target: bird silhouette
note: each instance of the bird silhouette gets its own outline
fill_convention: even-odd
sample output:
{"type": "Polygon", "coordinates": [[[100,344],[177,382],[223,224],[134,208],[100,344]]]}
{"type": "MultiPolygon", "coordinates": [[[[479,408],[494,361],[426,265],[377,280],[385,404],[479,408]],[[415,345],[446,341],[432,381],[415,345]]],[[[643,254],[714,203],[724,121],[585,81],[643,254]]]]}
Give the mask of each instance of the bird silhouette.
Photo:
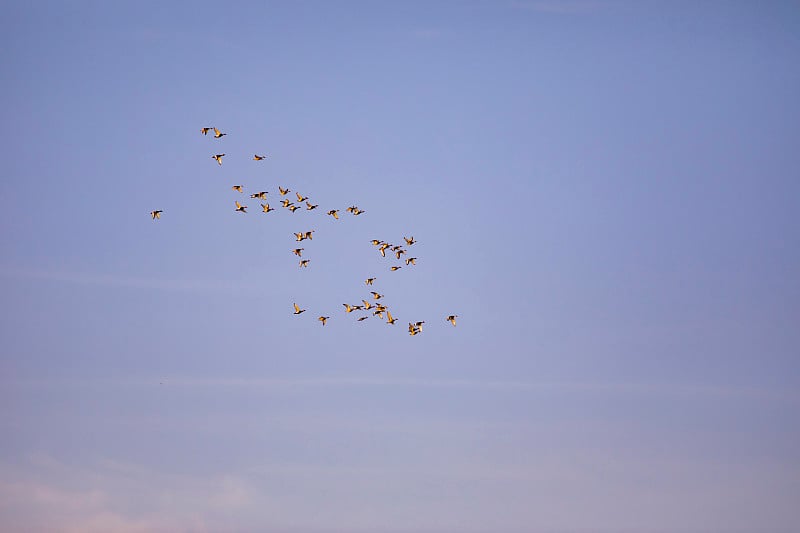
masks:
{"type": "Polygon", "coordinates": [[[304,259],[299,262],[299,267],[305,267],[307,268],[310,261],[309,259],[304,259]]]}
{"type": "Polygon", "coordinates": [[[374,278],[368,278],[365,280],[365,284],[368,285],[372,285],[373,283],[377,278],[373,277],[374,278]]]}
{"type": "Polygon", "coordinates": [[[459,316],[457,315],[450,315],[446,317],[446,320],[452,323],[453,326],[456,326],[456,318],[459,316]]]}
{"type": "Polygon", "coordinates": [[[405,237],[404,235],[404,239],[408,246],[409,245],[413,245],[416,241],[415,241],[413,236],[409,237],[405,237]]]}
{"type": "Polygon", "coordinates": [[[207,135],[207,133],[213,128],[209,127],[203,127],[205,128],[201,128],[201,132],[203,135],[207,135]]]}
{"type": "Polygon", "coordinates": [[[262,156],[255,154],[253,159],[257,161],[260,161],[266,158],[266,155],[262,156]]]}
{"type": "Polygon", "coordinates": [[[338,220],[339,219],[338,214],[338,210],[331,210],[326,214],[332,216],[336,219],[338,220]]]}
{"type": "Polygon", "coordinates": [[[211,157],[214,159],[218,162],[219,165],[222,165],[222,157],[226,156],[225,155],[224,153],[222,154],[217,154],[211,157]]]}
{"type": "Polygon", "coordinates": [[[396,271],[402,268],[401,266],[393,266],[389,269],[392,271],[396,271]]]}
{"type": "Polygon", "coordinates": [[[238,201],[235,202],[236,206],[236,211],[246,213],[247,206],[245,206],[241,205],[238,201]]]}
{"type": "Polygon", "coordinates": [[[214,137],[216,138],[220,138],[223,136],[228,135],[225,133],[223,133],[219,131],[215,126],[214,129],[215,133],[214,137]]]}
{"type": "Polygon", "coordinates": [[[318,204],[311,204],[310,202],[306,201],[307,209],[309,211],[317,208],[318,206],[318,204]]]}
{"type": "Polygon", "coordinates": [[[155,210],[151,212],[150,213],[150,214],[153,220],[160,219],[162,211],[164,210],[155,210]]]}
{"type": "Polygon", "coordinates": [[[240,185],[234,185],[233,187],[232,185],[232,190],[238,191],[239,193],[243,193],[243,187],[240,185]]]}
{"type": "Polygon", "coordinates": [[[265,200],[267,199],[267,196],[268,192],[266,191],[259,191],[261,192],[254,193],[250,195],[250,198],[265,200]]]}
{"type": "Polygon", "coordinates": [[[274,211],[275,209],[270,207],[270,206],[268,203],[264,204],[263,203],[261,204],[262,208],[262,212],[267,213],[271,211],[274,211]]]}
{"type": "Polygon", "coordinates": [[[303,256],[302,255],[302,250],[303,252],[304,248],[297,248],[292,251],[292,252],[299,257],[303,256]]]}
{"type": "Polygon", "coordinates": [[[407,259],[406,260],[406,265],[413,264],[411,265],[416,265],[416,261],[417,259],[416,257],[412,257],[407,259]]]}
{"type": "Polygon", "coordinates": [[[284,196],[285,195],[289,192],[291,192],[291,190],[287,188],[288,189],[283,189],[283,188],[279,186],[279,191],[280,195],[284,196]]]}
{"type": "Polygon", "coordinates": [[[325,316],[321,316],[317,318],[322,324],[324,326],[326,325],[326,321],[331,317],[325,316]]]}
{"type": "Polygon", "coordinates": [[[295,310],[293,314],[298,315],[306,311],[305,309],[300,309],[298,305],[295,302],[293,305],[295,310]]]}

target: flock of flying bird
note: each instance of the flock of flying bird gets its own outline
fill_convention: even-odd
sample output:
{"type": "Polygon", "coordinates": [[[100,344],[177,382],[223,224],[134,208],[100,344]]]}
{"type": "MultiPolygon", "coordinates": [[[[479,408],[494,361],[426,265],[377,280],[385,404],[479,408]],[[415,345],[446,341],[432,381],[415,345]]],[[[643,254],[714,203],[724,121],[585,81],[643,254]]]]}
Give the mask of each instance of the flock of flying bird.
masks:
{"type": "MultiPolygon", "coordinates": [[[[382,320],[386,318],[387,325],[394,325],[397,319],[393,317],[390,310],[381,302],[382,294],[372,291],[373,302],[363,298],[360,304],[344,303],[345,313],[357,311],[367,312],[356,319],[360,322],[374,316],[382,320]]],[[[416,265],[417,257],[402,258],[407,254],[406,246],[410,247],[417,242],[413,237],[404,237],[405,245],[397,245],[375,238],[371,242],[383,257],[387,257],[387,252],[398,260],[404,260],[406,266],[416,265]]],[[[278,191],[282,198],[281,206],[293,213],[304,205],[306,211],[312,211],[318,208],[318,204],[312,204],[308,197],[296,192],[297,206],[289,195],[290,189],[279,186],[278,191]]],[[[424,321],[408,322],[408,333],[413,336],[422,332],[424,321]]],[[[305,248],[300,247],[291,250],[299,259],[299,268],[307,268],[311,260],[301,258],[305,248]]],[[[202,127],[201,132],[205,137],[212,129],[216,140],[228,135],[215,127],[202,127]]],[[[313,239],[314,230],[294,233],[297,242],[313,239]]],[[[344,210],[354,216],[358,216],[366,212],[353,204],[344,210]]],[[[260,191],[250,194],[250,199],[266,200],[268,191],[260,191]]],[[[238,200],[234,202],[236,212],[247,213],[248,206],[241,204],[238,200]]],[[[268,203],[261,203],[262,212],[266,214],[276,210],[268,203]]],[[[164,210],[154,210],[149,213],[153,220],[160,219],[164,210]]],[[[326,214],[339,221],[339,209],[331,209],[326,214]]],[[[221,166],[225,152],[210,156],[221,166]]],[[[445,320],[455,326],[458,315],[447,315],[445,320]]],[[[294,303],[294,315],[300,315],[306,311],[294,303]]],[[[331,317],[320,315],[317,320],[324,326],[331,317]]],[[[372,286],[378,277],[370,277],[365,280],[365,286],[372,286]]],[[[244,193],[243,185],[233,185],[231,189],[239,193],[244,193]]],[[[266,155],[255,154],[252,160],[259,161],[266,159],[266,155]]],[[[393,272],[401,269],[403,265],[393,265],[388,269],[393,272]]]]}

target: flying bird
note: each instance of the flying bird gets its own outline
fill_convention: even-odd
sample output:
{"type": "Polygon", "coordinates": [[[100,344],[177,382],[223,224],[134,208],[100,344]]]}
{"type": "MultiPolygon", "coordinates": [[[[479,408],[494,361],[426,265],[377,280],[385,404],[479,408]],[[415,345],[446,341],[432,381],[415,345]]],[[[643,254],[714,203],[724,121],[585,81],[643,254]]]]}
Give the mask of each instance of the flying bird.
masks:
{"type": "Polygon", "coordinates": [[[267,157],[266,155],[262,156],[255,154],[254,156],[254,160],[259,161],[260,161],[266,158],[267,157]]]}
{"type": "Polygon", "coordinates": [[[341,304],[345,307],[346,312],[349,313],[353,311],[356,308],[348,304],[344,303],[345,304],[341,304]]]}
{"type": "Polygon", "coordinates": [[[285,199],[281,200],[281,203],[283,207],[287,208],[291,205],[293,205],[289,200],[284,198],[285,199]]]}
{"type": "Polygon", "coordinates": [[[374,246],[378,246],[384,243],[384,242],[376,239],[372,239],[374,240],[371,240],[371,244],[376,245],[374,246]]]}
{"type": "Polygon", "coordinates": [[[339,219],[338,214],[338,210],[331,210],[326,214],[332,216],[336,219],[338,220],[339,219]]]}
{"type": "Polygon", "coordinates": [[[353,213],[354,211],[358,209],[356,206],[351,206],[347,208],[346,211],[353,213]]]}
{"type": "Polygon", "coordinates": [[[266,191],[259,191],[261,192],[254,193],[250,195],[250,198],[266,200],[267,199],[266,195],[269,193],[266,191]]]}
{"type": "Polygon", "coordinates": [[[406,251],[401,249],[402,250],[397,250],[395,253],[398,260],[401,258],[401,255],[406,253],[406,251]]]}
{"type": "Polygon", "coordinates": [[[306,201],[307,209],[309,211],[317,208],[318,206],[318,204],[311,204],[310,202],[306,201]]]}
{"type": "Polygon", "coordinates": [[[287,193],[293,192],[289,189],[285,189],[279,185],[278,186],[278,192],[282,193],[281,194],[281,196],[286,196],[287,193]]]}
{"type": "Polygon", "coordinates": [[[367,315],[368,316],[363,316],[357,319],[357,321],[361,321],[365,320],[370,317],[367,315]]]}
{"type": "Polygon", "coordinates": [[[411,265],[416,265],[416,262],[417,258],[413,257],[406,259],[406,265],[413,264],[411,265]]]}
{"type": "Polygon", "coordinates": [[[377,278],[373,277],[374,278],[368,278],[365,280],[365,284],[368,285],[372,285],[373,283],[377,278]]]}
{"type": "Polygon", "coordinates": [[[368,310],[372,308],[373,307],[371,303],[370,302],[366,300],[362,300],[363,304],[364,304],[363,306],[364,310],[368,310]]]}
{"type": "Polygon", "coordinates": [[[299,267],[305,267],[307,268],[310,261],[309,259],[304,259],[299,262],[299,267]]]}
{"type": "Polygon", "coordinates": [[[313,234],[315,231],[316,230],[312,230],[304,233],[304,237],[308,239],[313,240],[313,234]]]}
{"type": "Polygon", "coordinates": [[[307,310],[303,309],[300,309],[298,305],[295,302],[294,305],[293,303],[294,307],[295,310],[293,314],[298,315],[307,310]]]}
{"type": "Polygon", "coordinates": [[[296,197],[297,195],[298,202],[303,202],[309,198],[307,196],[305,197],[296,192],[296,197]]]}
{"type": "Polygon", "coordinates": [[[276,209],[269,207],[271,206],[267,203],[265,204],[261,204],[262,208],[262,212],[267,213],[271,211],[273,211],[276,209]]]}
{"type": "Polygon", "coordinates": [[[325,316],[322,316],[318,317],[318,320],[321,321],[323,326],[327,325],[326,324],[326,322],[330,317],[325,316]]]}
{"type": "Polygon", "coordinates": [[[203,127],[205,128],[201,128],[201,132],[203,135],[207,135],[207,133],[213,128],[209,127],[203,127]]]}
{"type": "Polygon", "coordinates": [[[217,154],[211,157],[214,159],[218,162],[219,165],[223,164],[222,163],[222,157],[226,156],[225,155],[224,153],[222,154],[217,154]]]}
{"type": "Polygon", "coordinates": [[[413,236],[409,237],[405,237],[404,235],[404,239],[408,246],[409,245],[413,245],[416,241],[415,241],[413,236]]]}
{"type": "Polygon", "coordinates": [[[401,266],[393,266],[389,269],[392,271],[396,271],[402,268],[401,266]]]}
{"type": "Polygon", "coordinates": [[[354,215],[359,215],[365,212],[364,210],[356,209],[351,213],[354,215]]]}
{"type": "Polygon", "coordinates": [[[446,317],[446,320],[452,323],[453,326],[456,326],[456,318],[459,316],[457,315],[450,315],[446,317]]]}
{"type": "Polygon", "coordinates": [[[246,213],[247,206],[245,206],[241,205],[237,200],[235,203],[236,207],[236,211],[246,213]]]}
{"type": "Polygon", "coordinates": [[[162,210],[155,210],[151,212],[150,213],[150,214],[153,220],[158,219],[160,219],[161,213],[164,211],[162,210]]]}
{"type": "Polygon", "coordinates": [[[414,324],[416,328],[420,331],[422,331],[422,325],[426,322],[424,321],[419,321],[414,324]]]}
{"type": "Polygon", "coordinates": [[[387,312],[387,324],[395,325],[394,324],[397,319],[392,317],[391,313],[388,310],[387,312]]]}
{"type": "Polygon", "coordinates": [[[243,193],[243,187],[240,185],[234,185],[233,187],[232,185],[232,190],[238,191],[239,193],[243,193]]]}
{"type": "Polygon", "coordinates": [[[216,138],[220,138],[223,136],[228,135],[225,133],[221,133],[215,126],[214,129],[215,133],[214,137],[216,138]]]}
{"type": "Polygon", "coordinates": [[[289,205],[288,208],[293,214],[296,210],[300,209],[300,207],[298,206],[293,205],[289,205]]]}
{"type": "Polygon", "coordinates": [[[376,300],[384,296],[383,295],[373,291],[371,291],[371,293],[376,300]]]}
{"type": "Polygon", "coordinates": [[[296,241],[299,242],[305,239],[306,238],[304,234],[302,233],[296,233],[295,231],[294,235],[296,236],[296,241]]]}
{"type": "Polygon", "coordinates": [[[299,257],[303,256],[302,255],[302,250],[303,252],[304,248],[297,248],[292,251],[292,252],[299,257]]]}

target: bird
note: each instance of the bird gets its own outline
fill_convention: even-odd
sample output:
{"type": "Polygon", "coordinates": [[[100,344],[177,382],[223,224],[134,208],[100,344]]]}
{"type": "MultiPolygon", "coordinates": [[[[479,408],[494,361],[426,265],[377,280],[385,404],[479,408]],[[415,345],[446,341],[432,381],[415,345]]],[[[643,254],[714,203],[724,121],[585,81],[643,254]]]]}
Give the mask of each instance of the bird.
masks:
{"type": "Polygon", "coordinates": [[[355,308],[349,304],[343,303],[342,305],[344,306],[347,313],[348,313],[352,312],[355,308]]]}
{"type": "Polygon", "coordinates": [[[296,210],[300,209],[300,207],[298,206],[293,205],[289,205],[288,208],[293,214],[296,210]]]}
{"type": "Polygon", "coordinates": [[[377,316],[381,319],[383,319],[383,311],[379,309],[375,309],[377,310],[373,312],[374,317],[375,316],[377,316]]]}
{"type": "Polygon", "coordinates": [[[203,135],[207,135],[207,133],[213,128],[209,127],[203,127],[202,129],[201,127],[201,132],[203,135]]]}
{"type": "Polygon", "coordinates": [[[310,261],[309,259],[304,259],[299,262],[299,267],[305,267],[307,268],[310,261]]]}
{"type": "Polygon", "coordinates": [[[266,155],[262,156],[255,154],[254,156],[254,160],[259,161],[265,159],[267,157],[266,155]]]}
{"type": "Polygon", "coordinates": [[[236,206],[236,211],[246,213],[247,206],[245,206],[241,205],[238,201],[235,202],[236,206]]]}
{"type": "Polygon", "coordinates": [[[373,283],[377,278],[373,277],[374,278],[368,278],[365,280],[365,284],[368,285],[372,285],[373,283]]]}
{"type": "Polygon", "coordinates": [[[459,316],[457,315],[450,315],[446,317],[446,320],[452,323],[453,326],[456,326],[456,318],[459,316]]]}
{"type": "Polygon", "coordinates": [[[288,189],[283,189],[283,188],[279,186],[279,189],[280,195],[284,196],[285,195],[289,192],[291,192],[291,190],[287,188],[288,189]]]}
{"type": "Polygon", "coordinates": [[[416,328],[420,331],[422,331],[422,324],[426,323],[424,322],[426,321],[419,321],[414,324],[416,328]]]}
{"type": "Polygon", "coordinates": [[[370,317],[367,315],[368,316],[363,316],[357,319],[357,321],[361,321],[365,320],[370,317]]]}
{"type": "Polygon", "coordinates": [[[338,220],[339,219],[338,214],[338,210],[331,210],[326,214],[332,216],[336,219],[338,220]]]}
{"type": "Polygon", "coordinates": [[[376,303],[374,307],[379,311],[383,312],[387,311],[387,307],[385,305],[378,303],[376,303]]]}
{"type": "Polygon", "coordinates": [[[303,256],[302,255],[302,250],[303,252],[304,248],[297,248],[292,251],[292,252],[299,257],[303,256]]]}
{"type": "Polygon", "coordinates": [[[164,211],[162,210],[155,210],[150,213],[150,214],[153,220],[158,219],[160,219],[161,213],[164,211]]]}
{"type": "Polygon", "coordinates": [[[421,331],[411,323],[409,323],[408,326],[408,330],[410,335],[412,336],[416,335],[421,331]]]}
{"type": "Polygon", "coordinates": [[[312,230],[304,233],[304,237],[308,239],[313,240],[313,234],[315,231],[316,230],[312,230]]]}
{"type": "Polygon", "coordinates": [[[389,269],[392,271],[396,271],[402,268],[401,266],[393,266],[389,269]]]}
{"type": "Polygon", "coordinates": [[[373,291],[371,291],[371,293],[376,300],[384,296],[383,295],[373,291]]]}
{"type": "Polygon", "coordinates": [[[378,246],[384,243],[383,242],[377,239],[373,239],[372,241],[371,239],[371,244],[377,246],[378,246]]]}
{"type": "Polygon", "coordinates": [[[364,210],[357,209],[351,212],[353,213],[351,214],[355,215],[359,215],[365,212],[364,210]]]}
{"type": "Polygon", "coordinates": [[[307,196],[305,197],[301,195],[302,194],[296,192],[296,197],[297,195],[298,202],[303,202],[309,198],[307,196]]]}
{"type": "Polygon", "coordinates": [[[386,248],[382,246],[379,249],[379,251],[383,257],[386,257],[385,250],[386,248]]]}
{"type": "Polygon", "coordinates": [[[295,310],[293,314],[298,315],[307,310],[303,309],[300,309],[298,305],[295,302],[294,305],[293,303],[294,307],[295,310]]]}
{"type": "Polygon", "coordinates": [[[271,211],[273,211],[276,209],[269,207],[271,206],[267,203],[265,204],[261,204],[263,213],[267,213],[271,211]]]}
{"type": "Polygon", "coordinates": [[[266,195],[269,193],[266,191],[259,191],[261,192],[254,193],[250,195],[250,198],[266,200],[266,195]]]}
{"type": "Polygon", "coordinates": [[[409,245],[413,245],[416,241],[415,241],[413,236],[409,237],[405,237],[405,236],[403,237],[408,246],[409,245]]]}
{"type": "Polygon", "coordinates": [[[232,185],[232,190],[238,191],[239,193],[243,193],[243,189],[241,185],[234,185],[233,187],[232,185]]]}
{"type": "Polygon", "coordinates": [[[222,157],[226,156],[225,155],[224,152],[223,154],[217,154],[213,156],[212,156],[218,163],[220,166],[222,163],[222,157]]]}
{"type": "Polygon", "coordinates": [[[368,310],[372,308],[372,304],[368,301],[366,300],[362,300],[363,304],[364,304],[363,307],[365,310],[368,310]]]}
{"type": "Polygon", "coordinates": [[[356,206],[351,206],[347,208],[346,211],[353,213],[354,211],[358,209],[356,206]]]}
{"type": "Polygon", "coordinates": [[[394,324],[397,319],[392,317],[391,313],[388,310],[387,312],[387,324],[395,325],[394,324]]]}
{"type": "Polygon", "coordinates": [[[306,201],[307,209],[309,211],[317,208],[318,206],[318,204],[311,204],[310,202],[306,201]]]}
{"type": "Polygon", "coordinates": [[[221,133],[215,126],[214,129],[215,133],[214,137],[216,138],[220,138],[223,136],[228,135],[225,133],[221,133]]]}
{"type": "Polygon", "coordinates": [[[321,321],[322,325],[325,326],[326,322],[330,317],[326,316],[321,316],[317,318],[319,319],[317,320],[321,321]]]}
{"type": "Polygon", "coordinates": [[[398,260],[401,258],[401,255],[406,253],[406,251],[401,249],[402,250],[397,250],[395,253],[398,260]]]}
{"type": "Polygon", "coordinates": [[[285,199],[281,200],[281,203],[283,207],[287,208],[291,205],[293,205],[289,200],[284,198],[285,199]]]}
{"type": "Polygon", "coordinates": [[[413,257],[406,259],[406,265],[413,264],[411,265],[416,265],[416,262],[417,258],[413,257]]]}
{"type": "Polygon", "coordinates": [[[296,241],[299,242],[305,239],[306,238],[303,233],[296,233],[295,231],[294,235],[296,236],[296,241]]]}

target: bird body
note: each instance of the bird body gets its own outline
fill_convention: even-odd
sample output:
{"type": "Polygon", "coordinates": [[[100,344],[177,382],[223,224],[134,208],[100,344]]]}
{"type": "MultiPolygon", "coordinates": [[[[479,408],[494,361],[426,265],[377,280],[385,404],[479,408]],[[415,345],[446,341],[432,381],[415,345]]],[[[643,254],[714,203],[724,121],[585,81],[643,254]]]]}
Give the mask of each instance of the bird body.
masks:
{"type": "Polygon", "coordinates": [[[235,203],[237,212],[241,212],[246,213],[247,206],[245,206],[241,205],[237,200],[235,203]]]}
{"type": "Polygon", "coordinates": [[[254,156],[254,160],[259,161],[260,161],[266,158],[266,155],[262,156],[255,154],[254,156]]]}
{"type": "Polygon", "coordinates": [[[393,317],[389,311],[387,311],[387,324],[395,325],[394,324],[397,319],[393,317]]]}
{"type": "Polygon", "coordinates": [[[160,219],[161,213],[164,211],[160,210],[155,210],[151,212],[150,213],[150,214],[153,220],[160,219]]]}
{"type": "Polygon", "coordinates": [[[408,246],[409,245],[413,245],[416,241],[415,241],[413,236],[409,237],[405,237],[404,235],[404,239],[408,246]]]}
{"type": "Polygon", "coordinates": [[[288,208],[292,213],[299,209],[299,206],[291,205],[289,205],[288,208]]]}
{"type": "Polygon", "coordinates": [[[412,257],[407,259],[406,260],[406,265],[413,264],[411,265],[416,265],[416,259],[418,258],[412,257]]]}
{"type": "Polygon", "coordinates": [[[317,208],[318,206],[318,204],[311,204],[310,202],[306,201],[307,209],[309,211],[317,208]]]}
{"type": "Polygon", "coordinates": [[[298,305],[295,302],[293,305],[295,310],[293,314],[297,315],[301,313],[307,311],[304,309],[300,309],[298,305]]]}
{"type": "Polygon", "coordinates": [[[270,207],[268,203],[264,204],[261,204],[263,213],[267,213],[271,211],[274,211],[275,209],[270,207]]]}
{"type": "Polygon", "coordinates": [[[211,157],[214,159],[218,162],[219,165],[222,165],[222,157],[226,156],[225,155],[224,153],[222,154],[217,154],[211,157]]]}
{"type": "Polygon", "coordinates": [[[285,195],[289,192],[291,192],[290,189],[283,189],[283,188],[279,186],[279,191],[280,195],[284,196],[285,195]]]}
{"type": "Polygon", "coordinates": [[[327,214],[332,216],[336,219],[338,220],[338,210],[330,210],[327,214]]]}
{"type": "Polygon", "coordinates": [[[266,191],[262,191],[255,193],[251,194],[250,198],[266,200],[266,195],[269,193],[266,191]]]}
{"type": "Polygon", "coordinates": [[[373,278],[375,277],[371,278],[367,278],[365,281],[365,284],[368,285],[372,285],[373,283],[377,278],[373,278]]]}
{"type": "Polygon", "coordinates": [[[238,191],[239,193],[243,193],[243,187],[240,185],[234,185],[233,187],[232,185],[232,190],[238,191]]]}
{"type": "Polygon", "coordinates": [[[450,315],[446,317],[446,320],[452,323],[453,326],[456,326],[456,318],[459,316],[457,315],[450,315]]]}
{"type": "Polygon", "coordinates": [[[307,197],[305,197],[301,195],[302,194],[296,192],[296,195],[298,202],[303,202],[309,198],[307,197]]]}
{"type": "Polygon", "coordinates": [[[223,136],[228,135],[225,133],[223,133],[219,131],[215,126],[214,129],[213,127],[215,133],[214,137],[216,138],[220,138],[223,136]]]}
{"type": "Polygon", "coordinates": [[[396,271],[402,268],[401,266],[393,266],[389,269],[392,271],[396,271]]]}
{"type": "Polygon", "coordinates": [[[302,255],[302,251],[305,249],[303,248],[298,248],[293,250],[293,253],[299,257],[303,256],[302,255]]]}
{"type": "Polygon", "coordinates": [[[203,127],[205,128],[201,128],[201,132],[203,135],[207,135],[207,133],[213,128],[209,127],[203,127]]]}
{"type": "Polygon", "coordinates": [[[307,268],[310,261],[309,259],[304,259],[299,262],[299,267],[305,267],[307,268]]]}
{"type": "Polygon", "coordinates": [[[322,325],[324,326],[326,325],[326,321],[331,317],[325,316],[322,316],[318,317],[318,320],[321,321],[322,325]]]}
{"type": "Polygon", "coordinates": [[[376,300],[384,296],[383,295],[373,291],[371,291],[371,293],[376,300]]]}

